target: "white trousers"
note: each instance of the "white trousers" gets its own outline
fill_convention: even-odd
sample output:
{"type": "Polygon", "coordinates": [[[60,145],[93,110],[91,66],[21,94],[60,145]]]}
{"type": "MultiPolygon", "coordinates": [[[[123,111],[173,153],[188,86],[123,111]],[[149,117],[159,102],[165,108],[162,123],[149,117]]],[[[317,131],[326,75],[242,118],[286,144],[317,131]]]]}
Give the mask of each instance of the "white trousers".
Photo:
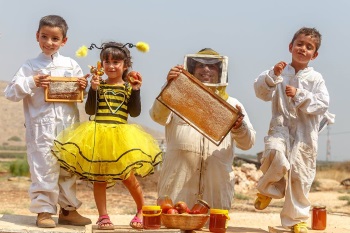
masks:
{"type": "Polygon", "coordinates": [[[33,126],[27,129],[27,157],[30,170],[32,184],[29,189],[29,194],[31,201],[29,210],[34,213],[38,213],[47,212],[53,214],[57,214],[57,203],[63,208],[67,210],[73,210],[78,208],[81,206],[81,202],[76,198],[76,176],[60,168],[58,161],[50,152],[53,141],[56,133],[54,129],[58,128],[53,124],[40,124],[42,125],[33,126]]]}
{"type": "MultiPolygon", "coordinates": [[[[288,160],[284,154],[276,150],[266,150],[263,155],[261,169],[263,175],[260,179],[257,185],[257,188],[259,192],[267,196],[277,199],[285,197],[284,204],[280,215],[282,227],[290,227],[300,222],[306,222],[309,217],[310,203],[308,199],[308,195],[315,175],[315,169],[311,166],[307,166],[306,161],[300,153],[296,153],[293,158],[288,160]]],[[[311,161],[313,165],[315,161],[311,161]]]]}

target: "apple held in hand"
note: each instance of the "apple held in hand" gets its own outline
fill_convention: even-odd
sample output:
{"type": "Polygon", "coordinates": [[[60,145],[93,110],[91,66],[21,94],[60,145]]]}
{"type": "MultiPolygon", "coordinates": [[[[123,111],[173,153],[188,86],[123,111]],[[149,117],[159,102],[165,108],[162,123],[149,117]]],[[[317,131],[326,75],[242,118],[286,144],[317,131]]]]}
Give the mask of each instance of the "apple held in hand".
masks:
{"type": "Polygon", "coordinates": [[[127,78],[129,83],[134,84],[140,83],[142,82],[142,78],[140,74],[141,73],[139,73],[135,71],[132,71],[128,73],[127,78]]]}
{"type": "Polygon", "coordinates": [[[187,204],[185,202],[181,201],[177,202],[174,206],[177,211],[181,214],[183,213],[187,213],[188,209],[189,211],[187,204]]]}

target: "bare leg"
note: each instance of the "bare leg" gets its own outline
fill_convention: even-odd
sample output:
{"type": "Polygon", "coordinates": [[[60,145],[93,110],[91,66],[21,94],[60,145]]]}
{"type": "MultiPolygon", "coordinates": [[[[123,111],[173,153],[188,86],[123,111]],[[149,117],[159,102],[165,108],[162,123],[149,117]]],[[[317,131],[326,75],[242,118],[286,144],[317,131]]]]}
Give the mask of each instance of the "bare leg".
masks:
{"type": "MultiPolygon", "coordinates": [[[[137,218],[142,219],[142,207],[144,204],[144,198],[142,188],[140,185],[133,172],[132,172],[128,178],[128,179],[122,181],[123,183],[129,191],[135,202],[137,206],[137,210],[136,217],[139,217],[137,218]]],[[[136,228],[141,228],[143,227],[142,223],[136,222],[132,222],[131,225],[132,225],[136,228]]]]}
{"type": "MultiPolygon", "coordinates": [[[[99,213],[99,221],[102,216],[108,216],[106,200],[106,191],[107,183],[105,182],[94,182],[93,187],[94,196],[96,205],[99,213]]],[[[103,222],[99,223],[99,226],[103,228],[104,227],[114,226],[113,225],[110,221],[106,221],[107,220],[106,218],[103,222]]],[[[109,220],[109,216],[108,219],[109,220]]]]}

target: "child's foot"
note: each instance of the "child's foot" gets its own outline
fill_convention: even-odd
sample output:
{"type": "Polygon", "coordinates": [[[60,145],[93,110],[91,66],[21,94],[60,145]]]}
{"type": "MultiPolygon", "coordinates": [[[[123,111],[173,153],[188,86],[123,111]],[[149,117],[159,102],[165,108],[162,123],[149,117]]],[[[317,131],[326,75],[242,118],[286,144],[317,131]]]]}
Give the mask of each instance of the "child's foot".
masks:
{"type": "Polygon", "coordinates": [[[46,212],[45,212],[37,214],[37,218],[36,225],[40,228],[54,228],[56,227],[56,223],[55,222],[52,218],[51,214],[46,212]]]}
{"type": "Polygon", "coordinates": [[[61,207],[58,219],[58,224],[66,225],[83,226],[87,225],[92,223],[90,219],[82,216],[75,210],[73,210],[69,211],[62,208],[61,207]]]}
{"type": "Polygon", "coordinates": [[[301,223],[295,224],[292,228],[294,233],[308,233],[307,225],[306,222],[299,222],[301,223]]]}
{"type": "Polygon", "coordinates": [[[264,195],[260,193],[257,193],[257,197],[254,204],[255,209],[260,210],[262,210],[266,208],[270,203],[272,199],[273,198],[264,195]]]}
{"type": "Polygon", "coordinates": [[[113,224],[110,220],[109,216],[107,215],[103,215],[99,217],[96,223],[98,227],[99,230],[112,230],[114,229],[114,225],[113,224]]]}
{"type": "Polygon", "coordinates": [[[132,228],[137,229],[143,229],[143,223],[142,218],[143,220],[142,211],[143,210],[138,210],[138,211],[132,220],[131,219],[130,225],[132,228]]]}

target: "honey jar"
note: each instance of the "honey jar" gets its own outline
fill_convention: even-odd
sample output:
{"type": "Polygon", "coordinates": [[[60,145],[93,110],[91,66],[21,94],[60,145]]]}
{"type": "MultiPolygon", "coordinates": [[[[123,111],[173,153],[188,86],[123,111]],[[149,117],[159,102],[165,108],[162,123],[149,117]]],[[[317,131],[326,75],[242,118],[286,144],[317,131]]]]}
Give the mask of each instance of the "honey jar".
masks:
{"type": "Polygon", "coordinates": [[[210,208],[209,204],[203,200],[198,199],[197,202],[192,208],[190,213],[193,214],[207,214],[210,208]]]}
{"type": "Polygon", "coordinates": [[[326,206],[320,205],[315,205],[312,210],[312,229],[315,230],[323,230],[326,228],[327,216],[326,206]]]}
{"type": "Polygon", "coordinates": [[[142,207],[143,217],[143,228],[146,229],[159,229],[161,226],[161,216],[160,216],[162,211],[160,206],[144,206],[142,207]]]}
{"type": "Polygon", "coordinates": [[[210,214],[209,231],[211,232],[220,233],[224,233],[226,232],[227,224],[227,220],[229,220],[230,219],[228,215],[228,210],[218,209],[210,209],[210,214]]]}

